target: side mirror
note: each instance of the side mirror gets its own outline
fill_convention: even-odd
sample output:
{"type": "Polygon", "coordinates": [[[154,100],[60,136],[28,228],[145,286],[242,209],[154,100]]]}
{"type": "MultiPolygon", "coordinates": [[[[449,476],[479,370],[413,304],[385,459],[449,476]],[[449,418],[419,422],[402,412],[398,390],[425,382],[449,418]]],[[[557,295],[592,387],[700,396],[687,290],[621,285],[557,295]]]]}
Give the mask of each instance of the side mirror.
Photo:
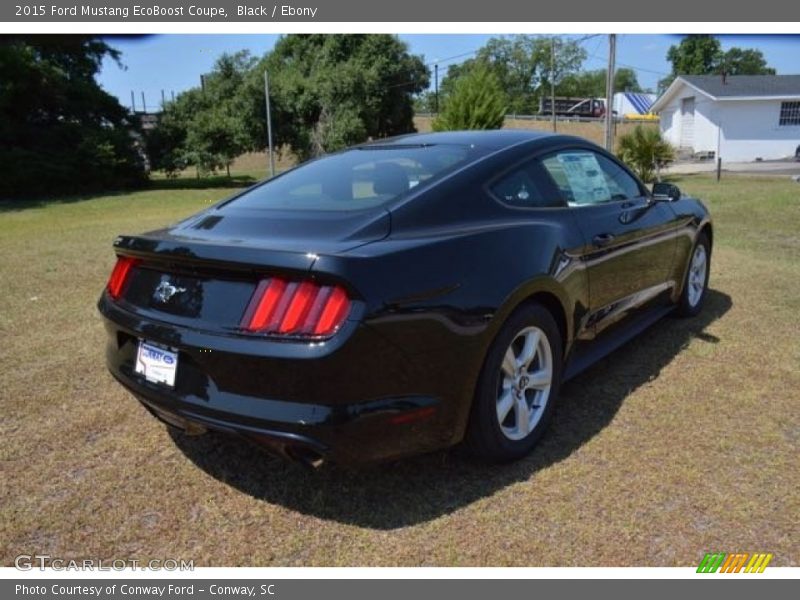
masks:
{"type": "Polygon", "coordinates": [[[653,183],[652,191],[653,199],[656,201],[678,201],[681,197],[681,191],[676,185],[662,182],[653,183]]]}

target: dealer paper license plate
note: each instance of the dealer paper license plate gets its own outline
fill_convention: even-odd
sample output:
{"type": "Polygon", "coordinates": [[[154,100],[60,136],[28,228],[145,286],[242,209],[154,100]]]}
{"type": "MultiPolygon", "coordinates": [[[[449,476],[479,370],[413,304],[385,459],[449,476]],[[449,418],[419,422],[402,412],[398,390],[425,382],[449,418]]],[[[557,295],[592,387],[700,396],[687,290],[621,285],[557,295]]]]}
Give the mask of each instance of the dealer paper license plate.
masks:
{"type": "Polygon", "coordinates": [[[142,374],[149,381],[157,383],[161,383],[174,388],[179,353],[140,339],[138,347],[135,369],[136,372],[142,374]]]}

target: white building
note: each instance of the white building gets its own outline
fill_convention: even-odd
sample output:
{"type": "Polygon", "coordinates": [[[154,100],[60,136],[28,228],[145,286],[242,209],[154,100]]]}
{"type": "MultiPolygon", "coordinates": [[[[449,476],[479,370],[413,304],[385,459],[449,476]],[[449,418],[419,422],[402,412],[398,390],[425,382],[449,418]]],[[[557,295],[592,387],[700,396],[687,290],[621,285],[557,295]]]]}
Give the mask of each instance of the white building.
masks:
{"type": "Polygon", "coordinates": [[[800,75],[743,75],[737,76],[705,75],[701,76],[679,76],[653,105],[652,110],[660,115],[660,130],[668,141],[682,150],[711,157],[718,156],[727,162],[781,159],[794,156],[800,142],[800,75]]]}

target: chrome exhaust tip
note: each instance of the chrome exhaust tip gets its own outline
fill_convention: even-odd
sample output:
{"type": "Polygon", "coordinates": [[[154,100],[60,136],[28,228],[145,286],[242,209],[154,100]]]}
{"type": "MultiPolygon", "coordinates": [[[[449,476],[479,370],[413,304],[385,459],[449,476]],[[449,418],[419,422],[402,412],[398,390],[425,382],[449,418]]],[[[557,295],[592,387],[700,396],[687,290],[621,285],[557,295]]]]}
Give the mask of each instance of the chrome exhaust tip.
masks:
{"type": "Polygon", "coordinates": [[[299,446],[287,446],[284,451],[287,457],[294,462],[301,464],[312,470],[317,470],[321,468],[325,462],[325,457],[321,454],[310,448],[299,446]]]}

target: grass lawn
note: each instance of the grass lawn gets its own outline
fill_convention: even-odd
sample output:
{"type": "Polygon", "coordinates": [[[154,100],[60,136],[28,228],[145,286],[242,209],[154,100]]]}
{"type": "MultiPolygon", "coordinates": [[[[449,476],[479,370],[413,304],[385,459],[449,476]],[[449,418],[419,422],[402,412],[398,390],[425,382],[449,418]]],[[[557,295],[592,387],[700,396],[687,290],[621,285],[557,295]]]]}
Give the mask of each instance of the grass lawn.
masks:
{"type": "Polygon", "coordinates": [[[553,426],[532,456],[513,465],[489,468],[445,451],[357,472],[328,468],[317,474],[277,461],[246,444],[219,436],[188,438],[168,432],[108,375],[103,364],[104,332],[94,305],[113,264],[112,241],[117,234],[142,232],[178,220],[233,190],[223,189],[159,189],[41,204],[0,205],[0,470],[0,564],[10,565],[17,554],[46,554],[62,558],[181,558],[212,566],[259,565],[696,565],[707,551],[773,552],[773,565],[800,565],[800,221],[800,185],[787,180],[728,176],[719,184],[703,176],[676,180],[683,190],[706,199],[715,217],[715,243],[710,294],[705,312],[695,320],[667,319],[566,386],[553,426]]]}

